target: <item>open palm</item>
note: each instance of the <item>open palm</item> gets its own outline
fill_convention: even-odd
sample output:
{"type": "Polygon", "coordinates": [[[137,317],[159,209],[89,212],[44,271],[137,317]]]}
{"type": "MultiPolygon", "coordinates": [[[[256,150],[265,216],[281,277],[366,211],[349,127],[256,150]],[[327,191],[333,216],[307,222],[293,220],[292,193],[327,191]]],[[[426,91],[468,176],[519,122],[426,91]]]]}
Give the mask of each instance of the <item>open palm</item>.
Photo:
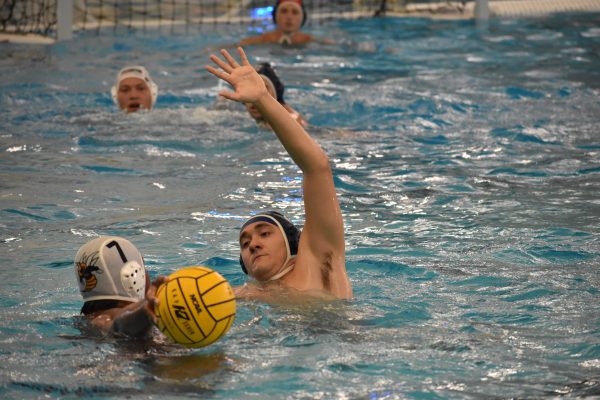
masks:
{"type": "Polygon", "coordinates": [[[214,75],[227,82],[234,88],[235,92],[225,90],[219,93],[223,97],[240,102],[254,103],[260,99],[260,97],[268,93],[263,80],[256,71],[250,64],[242,48],[238,47],[242,65],[241,65],[225,50],[221,50],[221,54],[226,61],[224,61],[215,55],[211,55],[210,59],[221,68],[219,69],[206,65],[206,69],[214,75]]]}

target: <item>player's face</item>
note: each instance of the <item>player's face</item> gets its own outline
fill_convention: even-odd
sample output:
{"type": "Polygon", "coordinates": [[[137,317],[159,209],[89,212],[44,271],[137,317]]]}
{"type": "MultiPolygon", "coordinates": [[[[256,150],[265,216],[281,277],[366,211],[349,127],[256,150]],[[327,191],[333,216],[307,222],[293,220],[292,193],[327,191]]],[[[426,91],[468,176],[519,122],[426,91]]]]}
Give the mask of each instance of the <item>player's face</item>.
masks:
{"type": "Polygon", "coordinates": [[[129,113],[136,112],[141,109],[151,109],[152,103],[152,96],[149,88],[145,82],[138,78],[126,78],[120,82],[117,93],[117,97],[119,108],[129,113]]]}
{"type": "Polygon", "coordinates": [[[278,29],[288,34],[291,33],[296,32],[300,30],[303,18],[303,13],[301,8],[298,4],[290,2],[283,2],[277,9],[276,17],[277,25],[278,29]]]}
{"type": "Polygon", "coordinates": [[[262,221],[258,221],[245,227],[241,233],[240,238],[240,246],[242,259],[250,275],[261,282],[267,280],[278,272],[282,267],[287,257],[287,251],[284,238],[282,232],[275,225],[262,221]]]}

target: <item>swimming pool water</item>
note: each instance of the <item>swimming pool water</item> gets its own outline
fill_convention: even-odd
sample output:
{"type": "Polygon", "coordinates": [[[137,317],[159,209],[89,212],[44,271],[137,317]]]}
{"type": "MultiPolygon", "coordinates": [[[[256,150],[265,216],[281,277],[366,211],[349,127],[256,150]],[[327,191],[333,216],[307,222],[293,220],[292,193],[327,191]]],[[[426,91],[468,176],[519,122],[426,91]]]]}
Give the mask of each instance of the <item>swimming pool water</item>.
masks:
{"type": "Polygon", "coordinates": [[[126,236],[143,252],[151,275],[167,274],[183,266],[205,264],[217,270],[235,285],[245,282],[237,263],[237,232],[244,217],[260,209],[281,209],[301,224],[300,174],[271,134],[256,127],[241,107],[215,108],[215,94],[222,88],[202,67],[208,62],[206,47],[231,42],[244,33],[233,27],[192,37],[131,32],[127,37],[80,35],[72,42],[43,47],[0,43],[0,169],[0,286],[0,396],[4,398],[45,398],[394,399],[586,397],[600,395],[599,218],[600,15],[569,15],[542,19],[493,21],[485,28],[468,21],[441,21],[418,18],[336,21],[319,27],[315,33],[339,38],[341,45],[298,48],[263,47],[246,49],[254,61],[273,61],[286,85],[286,100],[309,118],[311,132],[330,156],[347,231],[347,266],[356,296],[350,302],[298,305],[239,302],[237,319],[227,336],[208,348],[191,351],[157,340],[145,344],[98,336],[77,316],[81,303],[71,265],[78,247],[97,235],[126,236]],[[160,88],[157,108],[151,113],[125,116],[116,111],[108,92],[118,69],[130,62],[147,66],[160,88]]]}

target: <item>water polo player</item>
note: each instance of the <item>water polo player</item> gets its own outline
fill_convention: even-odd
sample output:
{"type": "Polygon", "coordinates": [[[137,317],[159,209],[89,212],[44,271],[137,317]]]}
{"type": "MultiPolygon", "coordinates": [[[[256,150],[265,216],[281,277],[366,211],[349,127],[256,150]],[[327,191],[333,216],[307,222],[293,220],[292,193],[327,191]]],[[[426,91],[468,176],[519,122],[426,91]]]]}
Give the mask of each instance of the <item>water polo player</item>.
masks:
{"type": "Polygon", "coordinates": [[[307,14],[302,0],[278,0],[273,8],[272,16],[275,24],[275,30],[256,36],[246,38],[241,40],[239,44],[243,46],[266,43],[276,43],[290,45],[298,45],[316,41],[329,44],[334,42],[328,39],[319,39],[309,34],[302,32],[301,29],[307,21],[307,14]]]}
{"type": "Polygon", "coordinates": [[[343,219],[336,193],[328,157],[321,148],[274,97],[269,95],[264,80],[250,64],[242,48],[237,48],[241,59],[241,66],[225,49],[220,52],[225,61],[213,54],[210,58],[220,69],[207,66],[208,71],[231,85],[235,91],[223,90],[219,95],[234,101],[253,104],[273,130],[287,152],[303,173],[303,196],[305,212],[305,222],[302,232],[280,214],[272,212],[252,216],[242,227],[239,238],[242,269],[255,280],[236,289],[236,294],[241,297],[260,297],[268,288],[283,287],[305,292],[320,292],[343,300],[352,297],[352,290],[345,266],[345,247],[343,219]]]}
{"type": "Polygon", "coordinates": [[[158,94],[158,87],[152,80],[147,70],[142,66],[129,66],[120,70],[117,76],[116,83],[111,89],[111,93],[113,100],[119,109],[128,113],[136,112],[140,110],[151,110],[155,105],[158,94]]]}
{"type": "Polygon", "coordinates": [[[120,237],[109,236],[94,239],[82,246],[76,254],[74,266],[76,277],[84,303],[81,312],[96,327],[104,333],[111,333],[137,337],[144,336],[150,332],[155,320],[154,307],[157,303],[155,296],[157,287],[166,281],[167,277],[158,277],[151,285],[144,263],[142,255],[130,241],[120,237]]]}
{"type": "MultiPolygon", "coordinates": [[[[284,95],[285,88],[272,66],[268,63],[261,63],[257,69],[257,71],[265,83],[267,90],[272,97],[276,98],[279,103],[287,110],[294,119],[304,127],[307,127],[308,123],[300,114],[285,102],[284,95]]],[[[259,124],[268,126],[268,124],[265,120],[262,115],[254,105],[250,103],[246,103],[245,105],[248,112],[259,124]]]]}

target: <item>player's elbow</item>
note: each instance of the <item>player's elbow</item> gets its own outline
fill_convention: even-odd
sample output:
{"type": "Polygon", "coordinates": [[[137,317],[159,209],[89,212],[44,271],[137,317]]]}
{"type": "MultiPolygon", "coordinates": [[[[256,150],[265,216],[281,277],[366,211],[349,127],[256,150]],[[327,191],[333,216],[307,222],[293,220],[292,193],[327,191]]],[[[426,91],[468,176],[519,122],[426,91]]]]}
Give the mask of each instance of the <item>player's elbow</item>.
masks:
{"type": "Polygon", "coordinates": [[[311,172],[316,173],[331,173],[330,161],[329,158],[325,152],[321,150],[317,156],[314,159],[310,166],[311,172]]]}

